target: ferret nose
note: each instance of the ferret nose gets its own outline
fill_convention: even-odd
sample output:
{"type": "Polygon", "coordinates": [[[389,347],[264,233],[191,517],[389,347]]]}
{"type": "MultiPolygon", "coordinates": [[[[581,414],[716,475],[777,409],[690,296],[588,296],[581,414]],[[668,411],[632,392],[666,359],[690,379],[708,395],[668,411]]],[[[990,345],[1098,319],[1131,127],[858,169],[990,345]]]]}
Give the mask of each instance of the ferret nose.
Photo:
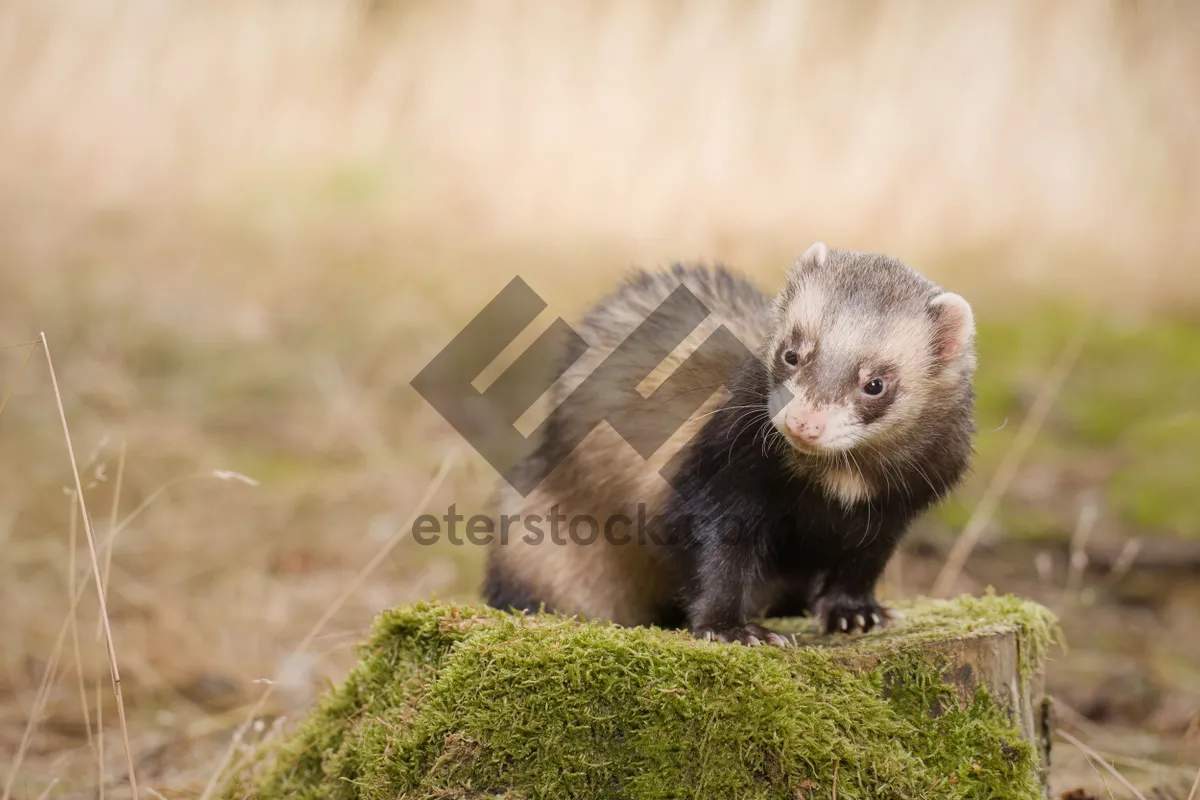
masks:
{"type": "Polygon", "coordinates": [[[820,411],[806,411],[796,412],[788,411],[786,418],[786,424],[789,432],[796,437],[809,442],[816,442],[825,430],[826,424],[826,415],[820,411]]]}

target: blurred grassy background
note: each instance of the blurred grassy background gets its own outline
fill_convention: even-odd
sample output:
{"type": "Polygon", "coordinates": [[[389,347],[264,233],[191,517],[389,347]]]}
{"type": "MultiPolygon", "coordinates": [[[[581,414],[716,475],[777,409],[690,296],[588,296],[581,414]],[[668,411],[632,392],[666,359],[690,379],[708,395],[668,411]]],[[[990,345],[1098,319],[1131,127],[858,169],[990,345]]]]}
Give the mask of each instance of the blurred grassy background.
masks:
{"type": "MultiPolygon", "coordinates": [[[[483,554],[470,548],[401,546],[347,603],[307,657],[288,653],[409,515],[448,452],[460,455],[431,507],[484,508],[494,475],[407,386],[414,373],[516,273],[551,304],[536,328],[581,311],[628,268],[684,260],[726,261],[773,290],[789,261],[812,241],[890,252],[973,301],[980,323],[980,455],[970,484],[918,532],[888,579],[893,596],[926,592],[948,544],[970,515],[1058,354],[1082,320],[1092,321],[1086,349],[957,589],[1019,590],[1056,604],[1074,647],[1050,675],[1076,725],[1145,781],[1172,782],[1200,759],[1200,559],[1191,543],[1200,540],[1200,225],[1200,9],[1184,3],[720,3],[208,2],[7,0],[0,20],[0,345],[49,336],[101,544],[118,498],[109,603],[139,773],[169,797],[197,795],[262,678],[281,684],[270,712],[296,714],[352,661],[351,646],[377,609],[423,596],[474,599],[483,554]],[[1084,509],[1093,570],[1068,578],[1068,544],[1084,509]]],[[[90,573],[79,530],[72,563],[70,475],[43,355],[35,350],[0,420],[0,754],[16,753],[31,716],[38,722],[12,787],[22,797],[91,795],[101,779],[117,797],[124,764],[109,691],[102,691],[105,776],[97,771],[96,707],[82,715],[79,673],[91,702],[105,662],[92,594],[85,594],[76,625],[40,710],[36,691],[69,610],[71,578],[90,573]]],[[[29,348],[0,349],[0,388],[16,379],[29,348]]],[[[1095,780],[1087,765],[1064,754],[1057,785],[1095,780]]]]}

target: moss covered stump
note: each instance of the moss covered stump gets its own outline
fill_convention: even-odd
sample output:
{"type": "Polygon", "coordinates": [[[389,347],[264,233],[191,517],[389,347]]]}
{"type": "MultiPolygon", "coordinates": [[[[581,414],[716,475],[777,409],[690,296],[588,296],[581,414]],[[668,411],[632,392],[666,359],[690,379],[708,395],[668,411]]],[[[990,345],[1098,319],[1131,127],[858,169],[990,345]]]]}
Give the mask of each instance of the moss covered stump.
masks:
{"type": "Polygon", "coordinates": [[[868,798],[1041,798],[1049,731],[1042,717],[1041,669],[1055,623],[1045,608],[1019,598],[988,596],[902,605],[905,617],[884,631],[848,637],[816,636],[809,620],[775,620],[774,629],[795,634],[795,648],[748,647],[695,640],[683,632],[615,626],[552,616],[513,616],[482,607],[418,604],[381,613],[357,667],[342,685],[328,693],[308,720],[277,741],[267,741],[228,787],[228,797],[289,798],[818,798],[868,798]]]}

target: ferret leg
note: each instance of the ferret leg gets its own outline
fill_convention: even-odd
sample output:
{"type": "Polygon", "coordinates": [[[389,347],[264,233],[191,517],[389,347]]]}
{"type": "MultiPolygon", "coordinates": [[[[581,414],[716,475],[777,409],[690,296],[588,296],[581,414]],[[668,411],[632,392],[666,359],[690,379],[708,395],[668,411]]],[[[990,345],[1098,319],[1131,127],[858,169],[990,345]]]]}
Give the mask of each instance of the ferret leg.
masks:
{"type": "Polygon", "coordinates": [[[698,580],[699,590],[689,609],[689,627],[697,638],[749,645],[768,644],[785,647],[791,643],[788,639],[761,626],[747,621],[746,599],[753,566],[749,559],[736,553],[741,548],[705,547],[699,558],[698,580]]]}
{"type": "Polygon", "coordinates": [[[830,573],[814,606],[814,611],[824,622],[827,633],[867,632],[874,628],[883,626],[890,618],[890,612],[875,599],[875,586],[891,556],[899,537],[882,537],[865,550],[852,550],[842,554],[839,565],[830,573]]]}
{"type": "Polygon", "coordinates": [[[535,613],[540,610],[541,603],[528,588],[500,567],[493,558],[489,561],[482,593],[487,604],[500,610],[535,613]]]}

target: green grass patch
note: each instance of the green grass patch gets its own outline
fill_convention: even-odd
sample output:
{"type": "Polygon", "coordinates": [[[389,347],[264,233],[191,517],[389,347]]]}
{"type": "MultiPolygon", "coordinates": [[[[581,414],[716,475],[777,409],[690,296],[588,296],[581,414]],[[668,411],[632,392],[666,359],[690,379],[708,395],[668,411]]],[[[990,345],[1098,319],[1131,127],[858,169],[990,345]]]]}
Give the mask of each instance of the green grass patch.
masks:
{"type": "MultiPolygon", "coordinates": [[[[1075,491],[1055,494],[1038,508],[1022,507],[1023,498],[1009,498],[998,517],[1006,534],[1030,538],[1069,534],[1075,523],[1078,490],[1098,488],[1109,512],[1128,533],[1200,537],[1200,385],[1200,323],[1183,319],[1158,319],[1135,323],[1104,317],[1092,321],[1085,346],[1029,456],[1027,465],[1065,476],[1062,484],[1075,491]]],[[[1029,308],[1010,318],[982,315],[978,322],[979,369],[976,376],[978,433],[973,475],[956,503],[947,503],[936,515],[946,525],[959,528],[1011,444],[1034,396],[1045,381],[1056,358],[1083,319],[1078,312],[1058,305],[1029,308]]]]}
{"type": "Polygon", "coordinates": [[[807,620],[786,621],[776,627],[796,631],[803,646],[784,650],[695,641],[685,633],[584,622],[569,618],[509,616],[487,608],[418,604],[380,614],[358,666],[341,686],[329,692],[309,719],[283,740],[265,743],[251,767],[228,787],[228,797],[288,798],[801,798],[829,796],[836,772],[838,798],[1038,798],[1043,793],[1034,748],[1021,739],[1008,712],[981,689],[966,698],[943,679],[946,665],[930,641],[1015,630],[1025,675],[1041,663],[1055,624],[1044,608],[1012,597],[991,597],[921,602],[888,631],[833,640],[815,636],[807,620]]]}

